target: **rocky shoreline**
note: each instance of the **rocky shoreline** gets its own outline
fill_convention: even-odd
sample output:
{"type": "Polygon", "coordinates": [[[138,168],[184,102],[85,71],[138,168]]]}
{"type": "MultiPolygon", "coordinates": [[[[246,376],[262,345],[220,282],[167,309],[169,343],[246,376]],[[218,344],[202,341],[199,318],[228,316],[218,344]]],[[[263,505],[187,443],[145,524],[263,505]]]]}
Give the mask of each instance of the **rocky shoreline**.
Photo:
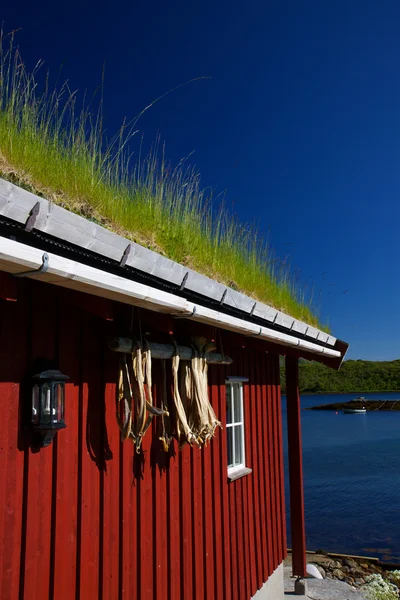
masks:
{"type": "MultiPolygon", "coordinates": [[[[398,596],[400,588],[400,565],[384,563],[374,558],[346,556],[331,554],[321,551],[314,553],[307,553],[307,563],[316,565],[323,578],[334,579],[345,582],[354,588],[362,590],[365,585],[369,583],[372,578],[379,576],[386,582],[392,586],[392,589],[398,596]]],[[[291,565],[291,557],[290,552],[286,563],[291,565]]]]}

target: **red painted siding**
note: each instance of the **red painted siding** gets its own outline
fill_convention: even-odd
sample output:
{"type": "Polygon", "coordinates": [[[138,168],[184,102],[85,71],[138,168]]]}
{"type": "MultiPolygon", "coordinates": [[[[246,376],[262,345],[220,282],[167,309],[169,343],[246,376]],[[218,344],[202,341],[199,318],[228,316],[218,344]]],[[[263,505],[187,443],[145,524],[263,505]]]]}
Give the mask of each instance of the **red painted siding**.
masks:
{"type": "MultiPolygon", "coordinates": [[[[107,341],[126,320],[127,308],[85,298],[39,282],[18,281],[17,302],[0,301],[0,476],[3,483],[0,489],[0,596],[2,600],[33,600],[40,597],[55,600],[192,600],[248,600],[286,556],[285,540],[281,418],[278,357],[231,334],[223,336],[224,352],[234,359],[232,367],[211,366],[209,371],[210,397],[223,426],[206,449],[176,448],[168,456],[160,451],[155,423],[143,442],[144,455],[137,455],[131,442],[121,443],[115,416],[117,356],[108,350],[107,341]],[[56,359],[61,370],[72,377],[66,386],[66,429],[60,432],[51,446],[33,454],[24,441],[18,426],[24,379],[35,357],[56,359]],[[250,382],[244,385],[246,461],[253,473],[231,483],[227,479],[227,452],[225,434],[225,377],[229,374],[248,376],[250,382]]],[[[161,393],[161,362],[154,361],[154,395],[161,393]]],[[[189,326],[180,322],[175,325],[176,339],[189,326]]],[[[172,323],[165,321],[167,331],[172,323]]]]}

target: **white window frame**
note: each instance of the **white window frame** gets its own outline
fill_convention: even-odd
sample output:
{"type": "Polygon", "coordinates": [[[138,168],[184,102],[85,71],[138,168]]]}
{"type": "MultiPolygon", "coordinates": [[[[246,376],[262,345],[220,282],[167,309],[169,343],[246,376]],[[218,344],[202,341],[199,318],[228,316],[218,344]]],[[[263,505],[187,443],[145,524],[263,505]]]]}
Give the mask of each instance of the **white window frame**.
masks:
{"type": "Polygon", "coordinates": [[[248,378],[244,377],[231,376],[227,378],[225,383],[226,387],[226,399],[228,403],[228,385],[231,389],[230,397],[231,401],[230,412],[232,417],[232,421],[226,424],[227,434],[230,428],[232,431],[232,451],[233,463],[230,467],[228,464],[228,479],[233,480],[252,472],[246,467],[245,460],[245,438],[244,415],[243,388],[243,383],[248,382],[248,378]],[[240,457],[236,463],[235,457],[235,430],[240,425],[242,436],[241,435],[242,441],[240,451],[240,457]],[[234,391],[239,392],[239,398],[240,414],[238,421],[237,417],[234,413],[234,391]]]}

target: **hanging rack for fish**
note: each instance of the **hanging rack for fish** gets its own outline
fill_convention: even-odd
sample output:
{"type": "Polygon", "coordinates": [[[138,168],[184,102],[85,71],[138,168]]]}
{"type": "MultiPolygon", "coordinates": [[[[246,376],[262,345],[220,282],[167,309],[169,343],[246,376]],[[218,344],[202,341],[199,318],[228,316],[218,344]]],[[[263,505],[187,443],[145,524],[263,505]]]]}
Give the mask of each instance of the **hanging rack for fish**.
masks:
{"type": "Polygon", "coordinates": [[[135,445],[137,452],[140,452],[143,438],[150,426],[154,416],[161,417],[162,423],[160,438],[164,450],[168,451],[173,436],[177,439],[180,447],[187,443],[201,447],[207,443],[213,436],[217,427],[221,426],[211,405],[208,394],[208,364],[229,364],[233,361],[228,357],[214,352],[215,348],[212,342],[200,337],[193,339],[192,347],[178,345],[174,342],[170,344],[143,343],[129,338],[115,338],[110,344],[111,349],[122,354],[120,362],[119,391],[117,401],[116,416],[123,440],[131,439],[135,445]],[[161,406],[154,406],[152,394],[152,359],[161,359],[163,363],[163,378],[161,406]],[[166,368],[165,364],[167,359],[171,359],[173,387],[172,399],[174,420],[172,425],[167,401],[166,368]]]}

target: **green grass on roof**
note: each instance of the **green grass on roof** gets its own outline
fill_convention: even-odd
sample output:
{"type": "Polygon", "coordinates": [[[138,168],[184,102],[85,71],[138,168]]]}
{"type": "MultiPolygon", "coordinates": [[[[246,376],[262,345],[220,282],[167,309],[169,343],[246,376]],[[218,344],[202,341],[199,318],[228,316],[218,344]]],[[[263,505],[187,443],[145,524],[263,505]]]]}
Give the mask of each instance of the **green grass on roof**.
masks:
{"type": "Polygon", "coordinates": [[[255,227],[241,223],[219,200],[214,201],[211,193],[202,188],[198,172],[183,159],[174,169],[166,162],[163,148],[156,144],[148,156],[141,158],[140,147],[136,155],[131,155],[127,145],[132,142],[138,117],[131,123],[124,122],[117,136],[107,142],[104,137],[101,106],[94,114],[91,108],[76,109],[76,94],[66,85],[50,90],[47,77],[43,82],[38,74],[42,64],[38,63],[33,72],[28,72],[10,35],[0,37],[0,175],[28,188],[69,209],[101,223],[108,228],[255,298],[310,324],[321,326],[311,304],[290,276],[288,267],[276,258],[255,227]]]}

